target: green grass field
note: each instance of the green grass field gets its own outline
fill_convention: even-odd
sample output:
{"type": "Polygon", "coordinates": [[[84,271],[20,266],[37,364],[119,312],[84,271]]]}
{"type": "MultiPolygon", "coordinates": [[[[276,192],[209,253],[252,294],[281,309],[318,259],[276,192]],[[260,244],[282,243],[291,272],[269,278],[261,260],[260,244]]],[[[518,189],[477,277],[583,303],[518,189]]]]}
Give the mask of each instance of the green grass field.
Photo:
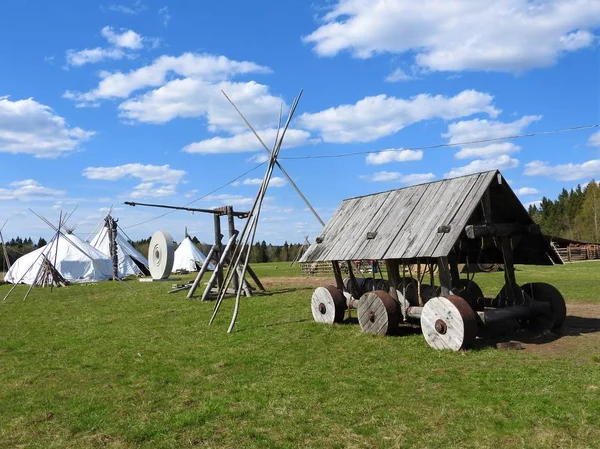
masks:
{"type": "MultiPolygon", "coordinates": [[[[600,263],[584,263],[552,268],[518,268],[518,281],[549,281],[561,290],[576,317],[562,338],[533,339],[524,351],[508,351],[486,348],[455,353],[433,351],[418,334],[380,338],[362,333],[357,325],[318,325],[312,321],[309,303],[316,282],[297,277],[300,270],[283,263],[254,265],[270,292],[244,300],[235,333],[226,335],[233,301],[227,300],[214,326],[206,326],[214,304],[185,299],[185,293],[167,295],[171,282],[147,284],[132,281],[34,290],[27,301],[22,301],[27,286],[20,286],[0,307],[0,447],[13,448],[151,447],[386,448],[492,447],[499,448],[600,447],[600,263]]],[[[502,274],[478,274],[475,279],[490,296],[502,285],[502,274]]],[[[1,286],[0,294],[3,298],[10,286],[1,286]]]]}

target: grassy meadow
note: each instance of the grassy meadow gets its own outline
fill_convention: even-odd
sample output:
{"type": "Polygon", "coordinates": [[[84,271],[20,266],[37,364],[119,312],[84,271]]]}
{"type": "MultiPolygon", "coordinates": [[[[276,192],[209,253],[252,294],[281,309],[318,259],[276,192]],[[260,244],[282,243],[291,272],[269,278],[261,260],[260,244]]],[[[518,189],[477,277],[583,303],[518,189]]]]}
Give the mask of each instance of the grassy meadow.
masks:
{"type": "MultiPolygon", "coordinates": [[[[214,303],[185,299],[185,293],[167,294],[173,282],[142,283],[132,280],[121,283],[108,282],[55,289],[35,289],[26,301],[22,300],[28,287],[20,285],[0,307],[0,447],[63,448],[191,448],[349,448],[440,447],[577,448],[600,447],[600,262],[554,267],[518,267],[518,282],[544,281],[554,284],[565,295],[572,316],[563,336],[528,337],[525,351],[498,350],[491,346],[455,353],[434,351],[427,346],[422,336],[407,328],[398,336],[381,338],[363,334],[357,324],[319,325],[313,322],[309,304],[312,291],[322,280],[300,277],[300,269],[286,263],[254,265],[256,271],[269,291],[243,300],[235,333],[226,334],[233,304],[227,299],[213,326],[207,326],[214,303]]],[[[502,285],[502,273],[478,274],[475,279],[488,295],[495,295],[502,285]]],[[[1,298],[11,286],[0,286],[1,298]]]]}

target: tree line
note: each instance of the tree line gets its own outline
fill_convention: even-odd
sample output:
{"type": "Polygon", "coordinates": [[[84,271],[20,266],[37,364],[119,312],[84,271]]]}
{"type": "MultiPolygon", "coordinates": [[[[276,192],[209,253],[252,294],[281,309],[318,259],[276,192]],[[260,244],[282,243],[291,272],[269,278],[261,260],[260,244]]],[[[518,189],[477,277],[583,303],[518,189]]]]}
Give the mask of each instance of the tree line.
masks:
{"type": "MultiPolygon", "coordinates": [[[[301,243],[288,243],[286,240],[283,245],[277,245],[267,244],[264,240],[261,242],[256,242],[252,247],[250,258],[250,263],[277,262],[291,262],[295,260],[303,246],[301,243]]],[[[147,255],[151,237],[145,239],[141,239],[130,243],[143,254],[147,255]]],[[[211,248],[212,244],[203,243],[195,236],[190,238],[203,254],[207,255],[211,248]]],[[[222,242],[224,247],[226,242],[222,242]]]]}
{"type": "Polygon", "coordinates": [[[540,225],[541,229],[544,234],[575,240],[599,243],[600,207],[600,185],[592,179],[583,189],[580,184],[575,188],[568,190],[563,188],[555,201],[544,196],[539,204],[530,205],[528,211],[535,222],[540,225]]]}
{"type": "Polygon", "coordinates": [[[4,273],[7,269],[5,258],[5,253],[12,265],[19,257],[47,244],[46,240],[44,238],[40,237],[35,244],[31,238],[22,238],[18,236],[15,238],[5,241],[5,247],[0,243],[0,271],[4,273]]]}

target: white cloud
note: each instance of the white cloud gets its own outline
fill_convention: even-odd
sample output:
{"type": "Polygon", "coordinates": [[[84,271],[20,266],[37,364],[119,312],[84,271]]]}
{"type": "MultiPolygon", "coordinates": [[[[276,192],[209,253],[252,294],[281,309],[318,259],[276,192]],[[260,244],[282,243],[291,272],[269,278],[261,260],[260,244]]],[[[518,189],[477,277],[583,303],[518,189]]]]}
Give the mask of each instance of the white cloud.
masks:
{"type": "Polygon", "coordinates": [[[63,97],[84,103],[93,102],[103,99],[126,98],[136,91],[145,88],[163,86],[167,81],[167,76],[172,74],[184,77],[192,77],[209,82],[218,82],[239,74],[258,73],[269,73],[269,69],[252,62],[244,61],[234,61],[222,56],[206,54],[185,53],[177,57],[164,55],[156,59],[149,65],[131,71],[127,73],[117,72],[101,72],[102,79],[96,88],[88,92],[83,93],[66,91],[63,97]]]}
{"type": "Polygon", "coordinates": [[[269,156],[266,152],[264,153],[257,153],[246,159],[246,162],[250,162],[254,163],[261,164],[269,160],[269,156]]]}
{"type": "Polygon", "coordinates": [[[518,195],[522,196],[531,195],[536,195],[540,193],[541,192],[537,189],[529,187],[523,187],[518,189],[517,188],[514,192],[518,195]]]}
{"type": "Polygon", "coordinates": [[[595,160],[590,160],[580,164],[568,163],[551,166],[546,162],[537,160],[530,162],[525,165],[524,175],[531,176],[543,176],[550,177],[557,180],[564,181],[571,181],[600,177],[600,159],[595,160]]]}
{"type": "Polygon", "coordinates": [[[77,127],[71,128],[63,117],[57,115],[50,107],[37,102],[32,98],[12,102],[8,97],[0,97],[0,152],[31,154],[37,157],[55,157],[78,149],[82,143],[90,139],[95,133],[77,127]]]}
{"type": "Polygon", "coordinates": [[[388,82],[400,82],[409,81],[414,79],[414,77],[404,72],[401,68],[397,68],[391,73],[385,77],[385,81],[388,82]]]}
{"type": "Polygon", "coordinates": [[[184,195],[186,198],[190,198],[198,194],[199,192],[198,188],[197,190],[196,188],[185,193],[184,195]]]}
{"type": "Polygon", "coordinates": [[[600,131],[591,135],[588,140],[588,145],[593,146],[600,147],[600,131]]]}
{"type": "Polygon", "coordinates": [[[542,202],[542,200],[535,200],[537,201],[533,201],[523,204],[523,206],[527,209],[531,206],[540,206],[542,202]]]}
{"type": "Polygon", "coordinates": [[[142,36],[132,30],[121,30],[121,32],[116,32],[113,28],[109,26],[105,26],[101,31],[102,36],[111,44],[117,47],[125,48],[130,50],[134,50],[142,48],[143,44],[143,40],[142,36]]]}
{"type": "Polygon", "coordinates": [[[108,10],[115,12],[118,12],[123,14],[132,15],[136,15],[146,9],[145,5],[142,4],[140,0],[136,0],[132,6],[128,6],[120,4],[112,4],[108,6],[108,10]]]}
{"type": "Polygon", "coordinates": [[[21,180],[10,183],[9,188],[0,188],[0,200],[17,200],[21,201],[44,200],[54,200],[58,197],[66,195],[66,191],[45,187],[38,182],[32,179],[21,180]]]}
{"type": "Polygon", "coordinates": [[[165,7],[161,7],[158,11],[158,13],[164,26],[168,28],[168,24],[171,18],[171,16],[166,5],[165,7]]]}
{"type": "Polygon", "coordinates": [[[450,178],[496,169],[502,170],[516,168],[519,164],[519,160],[511,158],[507,155],[502,155],[495,158],[487,159],[479,159],[473,161],[467,165],[461,167],[453,168],[443,176],[446,178],[450,178]]]}
{"type": "Polygon", "coordinates": [[[248,128],[234,109],[222,94],[221,90],[225,91],[255,127],[260,128],[273,124],[277,119],[276,115],[283,101],[280,97],[271,95],[267,86],[252,81],[241,83],[225,81],[215,85],[195,78],[186,78],[171,81],[159,88],[136,98],[125,101],[119,107],[121,117],[139,122],[152,123],[165,123],[176,118],[206,117],[209,131],[214,132],[223,130],[234,133],[245,132],[248,128]]]}
{"type": "MultiPolygon", "coordinates": [[[[214,154],[250,152],[264,149],[256,137],[252,132],[246,132],[229,137],[215,137],[186,145],[182,150],[187,153],[204,154],[214,154]]],[[[285,136],[282,148],[289,148],[313,144],[320,140],[310,138],[310,134],[306,131],[295,129],[288,129],[285,136]]],[[[272,149],[275,139],[277,133],[277,129],[269,128],[271,129],[257,130],[258,134],[269,149],[272,149]]],[[[262,156],[258,162],[263,162],[268,160],[268,154],[264,151],[264,159],[262,156]]]]}
{"type": "Polygon", "coordinates": [[[183,170],[172,169],[168,164],[160,166],[154,165],[145,165],[138,163],[132,163],[119,166],[107,167],[89,167],[85,169],[82,174],[89,179],[111,181],[115,181],[129,177],[137,178],[146,183],[155,182],[170,184],[176,184],[180,182],[187,173],[183,170]]]}
{"type": "Polygon", "coordinates": [[[432,181],[436,176],[432,173],[409,174],[405,175],[399,172],[379,171],[381,172],[376,172],[370,175],[361,175],[360,178],[371,182],[390,182],[397,181],[403,184],[410,185],[428,182],[432,181]]]}
{"type": "MultiPolygon", "coordinates": [[[[508,123],[498,121],[482,119],[475,119],[453,123],[448,126],[448,132],[442,136],[448,138],[450,144],[459,144],[463,142],[476,141],[480,141],[492,139],[499,139],[522,134],[526,127],[532,123],[541,119],[542,117],[538,115],[529,115],[508,123]]],[[[458,159],[479,158],[491,158],[518,152],[522,147],[509,142],[497,141],[492,143],[477,143],[463,146],[454,156],[458,159]]]]}
{"type": "Polygon", "coordinates": [[[86,64],[99,62],[108,59],[118,60],[128,56],[125,52],[119,48],[104,48],[99,47],[91,49],[86,49],[78,51],[70,49],[66,53],[66,57],[67,65],[78,67],[86,64]]]}
{"type": "MultiPolygon", "coordinates": [[[[255,199],[250,197],[245,197],[241,195],[225,194],[219,194],[215,195],[210,195],[202,199],[203,202],[218,203],[219,206],[224,204],[233,206],[252,205],[255,199]]],[[[268,198],[266,196],[265,200],[268,198]]]]}
{"type": "Polygon", "coordinates": [[[448,97],[441,95],[420,94],[407,100],[383,95],[366,97],[352,105],[342,105],[315,113],[305,113],[300,116],[298,122],[302,127],[320,132],[326,142],[346,143],[353,142],[370,142],[382,137],[393,134],[405,127],[420,121],[438,118],[450,120],[479,113],[484,113],[496,118],[500,111],[492,105],[493,97],[488,94],[472,90],[465,90],[452,97],[448,97]]]}
{"type": "Polygon", "coordinates": [[[515,121],[507,123],[503,122],[483,119],[476,119],[454,123],[448,125],[448,132],[442,136],[448,138],[450,143],[455,144],[467,141],[503,138],[521,134],[526,127],[532,123],[540,120],[543,116],[535,115],[527,115],[515,121]]]}
{"type": "MultiPolygon", "coordinates": [[[[142,36],[132,30],[122,29],[119,33],[109,26],[105,26],[101,31],[102,36],[106,39],[111,46],[106,48],[101,47],[79,50],[69,49],[66,53],[66,58],[67,66],[71,66],[78,67],[86,64],[97,63],[106,59],[119,60],[125,58],[135,58],[136,54],[127,52],[124,50],[137,50],[142,48],[145,40],[142,36]]],[[[149,39],[153,47],[156,41],[155,39],[149,39]]]]}
{"type": "MultiPolygon", "coordinates": [[[[287,182],[284,178],[280,177],[272,177],[269,183],[269,187],[274,187],[274,188],[286,186],[287,182]]],[[[261,178],[247,178],[241,183],[244,185],[262,185],[263,179],[261,178]]]]}
{"type": "Polygon", "coordinates": [[[366,158],[366,163],[368,164],[377,165],[394,162],[401,162],[422,160],[423,152],[419,150],[399,149],[389,149],[379,152],[369,154],[366,158]]]}
{"type": "Polygon", "coordinates": [[[494,143],[482,146],[468,146],[460,149],[455,155],[456,160],[457,159],[492,158],[501,155],[511,154],[520,151],[521,147],[510,142],[501,142],[499,143],[494,143]]]}
{"type": "Polygon", "coordinates": [[[325,23],[303,40],[314,45],[314,51],[321,56],[333,56],[344,50],[350,51],[357,58],[368,58],[381,53],[414,55],[414,63],[425,71],[454,71],[469,70],[519,72],[534,68],[552,66],[562,54],[593,46],[595,38],[592,31],[600,25],[600,3],[596,0],[497,0],[493,2],[454,0],[424,0],[417,2],[410,0],[337,0],[332,9],[324,18],[325,23]]]}
{"type": "Polygon", "coordinates": [[[151,182],[145,182],[137,185],[134,189],[128,196],[135,199],[144,198],[158,198],[163,197],[172,196],[176,194],[176,184],[170,184],[156,185],[151,182]]]}

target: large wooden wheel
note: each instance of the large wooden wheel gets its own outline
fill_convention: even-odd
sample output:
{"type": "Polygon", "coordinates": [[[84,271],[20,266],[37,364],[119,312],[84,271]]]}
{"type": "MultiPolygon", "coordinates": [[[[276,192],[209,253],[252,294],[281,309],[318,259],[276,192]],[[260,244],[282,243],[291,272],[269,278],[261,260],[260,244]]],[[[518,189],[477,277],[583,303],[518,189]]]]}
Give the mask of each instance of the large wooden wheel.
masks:
{"type": "Polygon", "coordinates": [[[535,301],[550,303],[550,308],[549,313],[535,316],[527,320],[528,327],[541,330],[558,330],[564,323],[566,316],[566,305],[563,297],[559,290],[550,284],[544,283],[529,283],[521,286],[521,289],[535,301]]]}
{"type": "Polygon", "coordinates": [[[458,296],[451,295],[447,297],[440,296],[432,298],[427,302],[423,308],[420,319],[422,331],[426,341],[433,349],[447,349],[455,351],[469,347],[474,343],[477,333],[477,319],[474,311],[464,299],[458,296]]]}
{"type": "Polygon", "coordinates": [[[389,293],[382,290],[373,291],[365,293],[360,299],[358,303],[358,317],[359,323],[363,332],[380,335],[385,335],[398,326],[401,318],[401,313],[399,304],[389,293]]]}
{"type": "Polygon", "coordinates": [[[340,290],[333,286],[323,286],[316,289],[312,295],[311,306],[313,317],[316,322],[330,324],[335,323],[339,323],[343,321],[346,308],[346,299],[340,290]]]}
{"type": "Polygon", "coordinates": [[[399,287],[398,291],[402,296],[410,305],[415,306],[419,306],[418,295],[418,283],[414,278],[410,277],[400,277],[399,287]]]}
{"type": "Polygon", "coordinates": [[[474,281],[467,279],[459,279],[456,287],[452,289],[454,294],[463,298],[470,304],[473,309],[478,310],[484,310],[484,304],[482,300],[484,295],[480,287],[474,281]]]}

